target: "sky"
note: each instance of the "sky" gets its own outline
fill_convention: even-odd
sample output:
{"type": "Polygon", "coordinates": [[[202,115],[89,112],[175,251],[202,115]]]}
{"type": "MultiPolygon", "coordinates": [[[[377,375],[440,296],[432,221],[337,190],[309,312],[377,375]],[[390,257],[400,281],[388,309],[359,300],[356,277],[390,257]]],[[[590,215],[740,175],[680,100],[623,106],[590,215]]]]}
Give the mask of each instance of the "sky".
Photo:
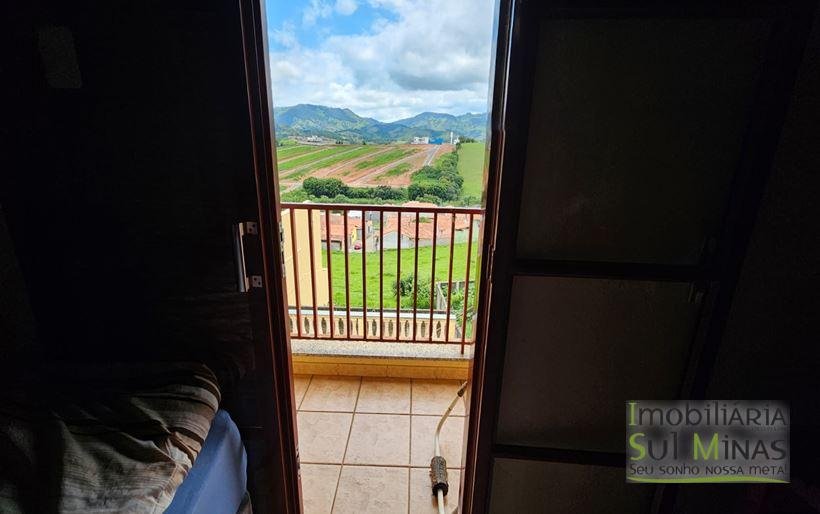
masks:
{"type": "Polygon", "coordinates": [[[307,103],[347,108],[360,115],[388,122],[429,111],[453,114],[482,113],[488,110],[488,89],[493,31],[494,0],[266,0],[272,98],[276,107],[307,103]]]}

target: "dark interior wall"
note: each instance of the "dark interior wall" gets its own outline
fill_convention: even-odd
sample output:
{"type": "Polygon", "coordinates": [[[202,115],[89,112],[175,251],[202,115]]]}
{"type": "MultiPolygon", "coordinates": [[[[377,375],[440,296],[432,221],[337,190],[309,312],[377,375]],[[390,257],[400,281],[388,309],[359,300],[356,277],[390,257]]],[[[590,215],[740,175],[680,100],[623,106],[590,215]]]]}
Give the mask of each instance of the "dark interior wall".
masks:
{"type": "Polygon", "coordinates": [[[138,355],[136,348],[156,342],[163,337],[155,322],[162,317],[157,299],[235,290],[231,223],[255,217],[251,157],[238,2],[203,2],[97,2],[40,4],[15,13],[15,46],[19,49],[12,67],[18,88],[10,95],[15,110],[10,119],[14,165],[2,173],[2,204],[29,289],[40,338],[52,355],[73,356],[93,354],[123,357],[138,355]],[[76,73],[72,73],[72,46],[76,57],[76,73]]]}
{"type": "Polygon", "coordinates": [[[13,372],[23,362],[29,361],[38,357],[37,347],[35,341],[35,328],[25,284],[8,230],[2,210],[0,208],[0,341],[2,345],[2,358],[0,358],[0,374],[6,376],[13,372]]]}
{"type": "Polygon", "coordinates": [[[820,512],[820,483],[817,470],[820,454],[816,441],[820,428],[820,350],[817,343],[820,332],[820,226],[820,187],[820,11],[816,15],[782,133],[772,173],[767,186],[734,296],[730,315],[708,388],[707,397],[718,399],[771,399],[788,401],[791,408],[791,486],[686,487],[680,489],[677,509],[679,513],[766,512],[820,512]]]}

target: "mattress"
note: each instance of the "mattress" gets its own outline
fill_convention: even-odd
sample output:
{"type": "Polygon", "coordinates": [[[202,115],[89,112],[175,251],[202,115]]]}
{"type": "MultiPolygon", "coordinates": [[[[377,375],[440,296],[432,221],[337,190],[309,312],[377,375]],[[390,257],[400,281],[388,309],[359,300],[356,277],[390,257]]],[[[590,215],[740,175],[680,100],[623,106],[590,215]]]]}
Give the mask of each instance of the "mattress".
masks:
{"type": "Polygon", "coordinates": [[[63,366],[51,366],[25,376],[25,381],[0,388],[0,468],[0,513],[50,512],[94,514],[159,514],[166,509],[196,461],[211,430],[221,397],[216,377],[208,367],[198,363],[73,363],[63,366]]]}
{"type": "Polygon", "coordinates": [[[171,503],[165,514],[190,514],[237,513],[245,494],[247,482],[246,467],[247,457],[237,427],[226,411],[220,409],[216,414],[201,451],[187,476],[177,490],[171,503]]]}

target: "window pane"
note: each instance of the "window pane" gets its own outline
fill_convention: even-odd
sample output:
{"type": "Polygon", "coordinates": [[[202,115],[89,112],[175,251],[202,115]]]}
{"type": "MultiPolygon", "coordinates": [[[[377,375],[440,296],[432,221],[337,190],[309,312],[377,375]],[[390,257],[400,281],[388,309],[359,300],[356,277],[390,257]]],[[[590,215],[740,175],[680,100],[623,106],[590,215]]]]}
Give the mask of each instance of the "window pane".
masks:
{"type": "Polygon", "coordinates": [[[538,59],[532,106],[518,249],[521,257],[566,260],[691,264],[698,262],[705,239],[718,231],[729,184],[738,164],[769,26],[765,20],[727,19],[556,20],[543,23],[540,33],[538,59]]]}

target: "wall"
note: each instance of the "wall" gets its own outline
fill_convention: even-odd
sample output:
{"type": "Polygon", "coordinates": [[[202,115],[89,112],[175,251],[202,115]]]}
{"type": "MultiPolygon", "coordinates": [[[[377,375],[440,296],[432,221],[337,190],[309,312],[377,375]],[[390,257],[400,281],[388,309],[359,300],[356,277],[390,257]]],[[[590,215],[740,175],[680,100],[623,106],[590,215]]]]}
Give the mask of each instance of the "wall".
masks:
{"type": "MultiPolygon", "coordinates": [[[[296,235],[296,251],[300,302],[303,307],[314,305],[312,288],[310,258],[310,249],[314,254],[314,275],[313,280],[316,290],[316,306],[329,306],[329,293],[327,275],[327,262],[321,251],[326,247],[322,244],[320,228],[324,222],[324,216],[320,216],[320,211],[312,211],[313,238],[311,242],[308,224],[308,210],[297,210],[294,224],[296,235]]],[[[282,225],[284,232],[284,263],[286,279],[288,306],[297,306],[296,297],[296,284],[293,257],[293,238],[290,218],[293,210],[287,209],[282,212],[282,225]]]]}

